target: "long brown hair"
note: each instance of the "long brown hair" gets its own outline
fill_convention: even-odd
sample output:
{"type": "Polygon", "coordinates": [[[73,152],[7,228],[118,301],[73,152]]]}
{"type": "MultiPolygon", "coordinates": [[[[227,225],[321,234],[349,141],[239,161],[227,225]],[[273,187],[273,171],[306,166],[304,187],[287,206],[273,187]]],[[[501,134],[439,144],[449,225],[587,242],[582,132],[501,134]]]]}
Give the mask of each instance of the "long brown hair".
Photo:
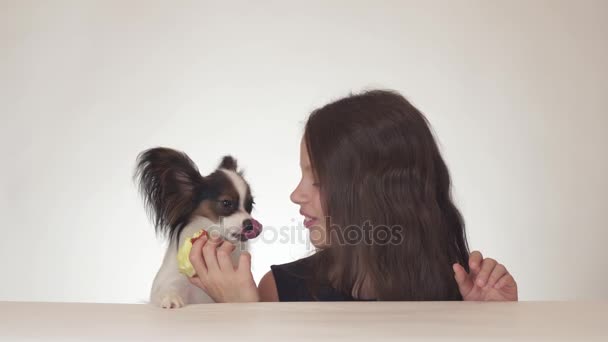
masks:
{"type": "Polygon", "coordinates": [[[468,270],[468,251],[463,220],[451,197],[449,173],[425,116],[397,92],[374,90],[347,97],[328,104],[312,112],[305,126],[304,138],[314,172],[320,187],[323,210],[326,218],[329,245],[312,257],[314,274],[309,283],[309,288],[315,298],[319,287],[328,284],[346,294],[359,298],[364,283],[370,285],[377,300],[462,300],[453,275],[452,264],[458,262],[468,270]]]}

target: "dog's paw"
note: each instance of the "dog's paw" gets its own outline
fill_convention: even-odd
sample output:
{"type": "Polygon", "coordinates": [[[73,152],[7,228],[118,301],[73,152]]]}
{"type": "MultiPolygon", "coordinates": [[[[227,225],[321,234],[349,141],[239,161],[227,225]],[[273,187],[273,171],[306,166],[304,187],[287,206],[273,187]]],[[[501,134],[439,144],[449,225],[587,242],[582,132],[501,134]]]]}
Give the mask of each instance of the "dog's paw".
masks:
{"type": "Polygon", "coordinates": [[[170,309],[175,309],[180,308],[185,306],[185,305],[184,301],[180,295],[173,293],[169,293],[171,294],[166,294],[162,295],[158,304],[161,308],[170,309]]]}

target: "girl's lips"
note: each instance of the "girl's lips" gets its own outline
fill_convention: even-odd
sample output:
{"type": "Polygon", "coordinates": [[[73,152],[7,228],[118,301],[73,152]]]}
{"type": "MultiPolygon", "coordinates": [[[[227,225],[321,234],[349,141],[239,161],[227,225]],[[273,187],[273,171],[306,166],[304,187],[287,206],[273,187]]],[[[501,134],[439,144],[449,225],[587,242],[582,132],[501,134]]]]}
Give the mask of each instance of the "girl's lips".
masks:
{"type": "Polygon", "coordinates": [[[306,228],[310,228],[318,222],[318,219],[314,218],[311,218],[305,217],[304,223],[303,223],[306,228]]]}
{"type": "Polygon", "coordinates": [[[299,213],[303,216],[304,216],[304,226],[307,228],[309,228],[318,223],[318,219],[314,217],[307,215],[301,208],[299,213]]]}

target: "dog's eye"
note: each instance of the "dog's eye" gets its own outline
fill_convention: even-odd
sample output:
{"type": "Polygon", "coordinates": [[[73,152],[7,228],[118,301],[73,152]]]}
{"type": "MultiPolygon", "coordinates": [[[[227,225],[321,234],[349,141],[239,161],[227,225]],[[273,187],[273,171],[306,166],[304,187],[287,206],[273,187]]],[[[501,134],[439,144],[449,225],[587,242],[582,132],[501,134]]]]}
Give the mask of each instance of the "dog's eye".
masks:
{"type": "Polygon", "coordinates": [[[221,204],[224,209],[231,209],[233,204],[232,201],[228,200],[223,200],[222,199],[221,204]]]}
{"type": "Polygon", "coordinates": [[[248,200],[245,205],[245,210],[249,213],[251,213],[253,208],[253,206],[255,203],[253,199],[248,200]]]}

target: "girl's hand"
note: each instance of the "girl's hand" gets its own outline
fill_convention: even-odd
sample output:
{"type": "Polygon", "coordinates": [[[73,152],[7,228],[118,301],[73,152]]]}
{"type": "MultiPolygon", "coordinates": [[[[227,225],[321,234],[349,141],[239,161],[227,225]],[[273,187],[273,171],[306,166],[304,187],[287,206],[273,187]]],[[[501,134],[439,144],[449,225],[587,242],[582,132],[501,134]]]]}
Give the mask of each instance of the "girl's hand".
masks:
{"type": "Polygon", "coordinates": [[[470,274],[458,263],[453,264],[454,275],[463,299],[467,301],[518,301],[518,296],[517,285],[514,279],[503,265],[490,258],[483,259],[482,254],[477,251],[473,251],[469,257],[469,264],[470,274]]]}
{"type": "Polygon", "coordinates": [[[255,302],[259,301],[259,296],[257,288],[251,272],[251,255],[247,252],[243,252],[240,257],[238,267],[232,265],[231,253],[236,248],[233,244],[227,241],[222,241],[221,237],[208,239],[207,235],[195,241],[190,252],[189,259],[197,274],[189,279],[192,284],[202,289],[216,302],[255,302]]]}

